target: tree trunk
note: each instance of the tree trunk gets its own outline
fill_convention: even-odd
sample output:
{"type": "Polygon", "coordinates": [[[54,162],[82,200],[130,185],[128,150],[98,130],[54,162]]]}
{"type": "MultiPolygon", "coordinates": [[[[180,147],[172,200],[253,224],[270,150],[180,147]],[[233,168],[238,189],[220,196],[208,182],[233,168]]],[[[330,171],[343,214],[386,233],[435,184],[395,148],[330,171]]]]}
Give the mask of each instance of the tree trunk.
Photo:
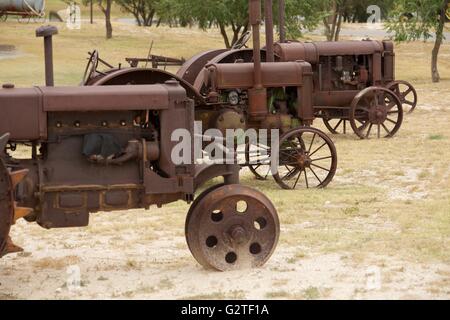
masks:
{"type": "Polygon", "coordinates": [[[445,23],[446,11],[448,7],[449,0],[444,0],[441,9],[440,15],[439,22],[436,32],[436,38],[433,50],[432,51],[431,74],[432,72],[432,81],[436,83],[441,81],[440,80],[440,75],[438,69],[438,57],[443,38],[443,31],[445,23]]]}
{"type": "Polygon", "coordinates": [[[335,31],[334,37],[334,41],[339,41],[339,38],[342,24],[343,14],[341,13],[339,13],[339,15],[336,28],[335,31]]]}
{"type": "Polygon", "coordinates": [[[105,14],[106,32],[106,38],[111,40],[113,31],[111,21],[111,13],[112,1],[114,0],[107,0],[106,3],[105,14]]]}
{"type": "Polygon", "coordinates": [[[219,26],[221,34],[224,40],[225,45],[227,49],[231,48],[230,42],[226,30],[225,26],[221,23],[219,23],[219,26]]]}

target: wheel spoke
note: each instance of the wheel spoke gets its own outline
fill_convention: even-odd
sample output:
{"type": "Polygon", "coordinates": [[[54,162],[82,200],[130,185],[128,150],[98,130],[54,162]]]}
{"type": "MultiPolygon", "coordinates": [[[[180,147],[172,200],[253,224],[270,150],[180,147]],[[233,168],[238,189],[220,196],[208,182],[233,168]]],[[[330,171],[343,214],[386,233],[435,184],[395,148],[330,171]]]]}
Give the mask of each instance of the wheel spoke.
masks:
{"type": "Polygon", "coordinates": [[[330,172],[330,170],[323,167],[315,164],[313,162],[311,165],[320,169],[324,170],[328,172],[330,172]]]}
{"type": "Polygon", "coordinates": [[[369,128],[366,134],[366,138],[368,138],[370,135],[371,130],[373,126],[373,124],[370,124],[369,128]]]}
{"type": "Polygon", "coordinates": [[[384,123],[380,125],[382,125],[382,126],[388,134],[392,134],[391,133],[384,123]]]}
{"type": "Polygon", "coordinates": [[[309,182],[308,181],[306,169],[303,170],[305,177],[306,185],[309,190],[309,182]]]}
{"type": "Polygon", "coordinates": [[[319,161],[323,160],[330,159],[333,157],[331,156],[326,156],[328,157],[324,157],[315,159],[311,159],[311,162],[319,161]]]}
{"type": "Polygon", "coordinates": [[[397,123],[397,122],[389,118],[386,118],[386,120],[396,125],[397,123]]]}
{"type": "Polygon", "coordinates": [[[308,155],[310,153],[315,139],[316,137],[316,133],[314,133],[310,146],[308,151],[308,155]]]}
{"type": "Polygon", "coordinates": [[[405,98],[409,93],[410,93],[414,90],[410,87],[401,95],[405,98]]]}
{"type": "Polygon", "coordinates": [[[295,160],[297,160],[297,158],[291,154],[289,153],[284,152],[286,151],[281,151],[280,149],[280,154],[282,153],[283,155],[295,160]]]}
{"type": "Polygon", "coordinates": [[[294,173],[296,169],[295,167],[291,170],[290,171],[287,167],[288,171],[288,173],[283,176],[282,179],[283,180],[284,180],[292,175],[293,171],[294,173]]]}
{"type": "Polygon", "coordinates": [[[343,120],[341,119],[333,129],[335,132],[338,127],[339,127],[343,120]]]}
{"type": "Polygon", "coordinates": [[[311,154],[309,156],[311,157],[321,149],[328,143],[325,142],[311,154]]]}
{"type": "Polygon", "coordinates": [[[381,136],[381,126],[379,123],[377,126],[377,137],[380,138],[381,136]]]}
{"type": "Polygon", "coordinates": [[[268,179],[267,178],[269,174],[271,169],[271,166],[269,166],[268,170],[265,176],[264,175],[264,179],[268,179]]]}
{"type": "Polygon", "coordinates": [[[322,181],[321,180],[315,172],[310,166],[309,168],[319,182],[320,184],[318,185],[322,185],[322,181]]]}
{"type": "Polygon", "coordinates": [[[394,101],[396,100],[392,101],[388,104],[386,108],[388,109],[386,110],[389,110],[393,108],[395,105],[396,107],[396,101],[394,101]]]}
{"type": "Polygon", "coordinates": [[[301,170],[300,173],[299,173],[295,183],[293,189],[297,189],[296,188],[301,176],[301,170]]]}

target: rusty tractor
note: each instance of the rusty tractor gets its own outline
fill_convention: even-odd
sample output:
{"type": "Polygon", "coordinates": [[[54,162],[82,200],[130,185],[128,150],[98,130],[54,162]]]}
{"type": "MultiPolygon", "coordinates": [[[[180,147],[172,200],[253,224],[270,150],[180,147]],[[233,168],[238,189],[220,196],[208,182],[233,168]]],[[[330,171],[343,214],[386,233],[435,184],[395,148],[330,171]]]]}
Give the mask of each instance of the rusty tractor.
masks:
{"type": "Polygon", "coordinates": [[[310,63],[303,61],[282,61],[274,54],[273,45],[274,32],[273,27],[272,10],[266,10],[266,48],[261,49],[260,38],[260,26],[262,19],[261,0],[249,0],[249,14],[252,31],[245,33],[231,50],[219,49],[201,53],[191,58],[174,74],[153,68],[114,68],[98,71],[99,60],[97,52],[90,55],[88,66],[82,83],[89,86],[132,85],[160,83],[169,79],[176,79],[186,90],[189,97],[195,101],[195,116],[197,121],[201,122],[204,131],[214,128],[224,132],[228,129],[243,130],[254,129],[271,130],[275,129],[279,131],[279,148],[273,151],[270,143],[246,143],[245,151],[239,151],[245,155],[242,165],[247,166],[257,179],[266,180],[271,173],[280,188],[291,190],[304,187],[325,187],[333,180],[337,167],[337,153],[333,142],[324,132],[311,127],[315,117],[313,105],[314,74],[310,63]],[[250,39],[253,34],[253,49],[244,48],[250,39]],[[271,160],[276,153],[279,162],[274,166],[271,160]]]}
{"type": "Polygon", "coordinates": [[[11,226],[20,218],[37,223],[45,229],[88,226],[90,213],[159,206],[180,200],[192,203],[186,218],[185,232],[188,245],[195,259],[205,267],[222,271],[261,266],[269,259],[276,247],[280,230],[277,212],[270,200],[260,192],[239,184],[239,164],[196,164],[193,154],[187,162],[175,163],[170,155],[177,142],[170,138],[175,129],[182,129],[193,134],[194,120],[194,104],[178,81],[169,79],[158,84],[127,86],[92,86],[58,87],[53,85],[52,36],[58,32],[55,27],[42,27],[37,30],[37,36],[44,37],[46,60],[46,87],[18,88],[6,83],[0,91],[0,229],[0,256],[21,250],[9,237],[11,226]],[[195,192],[214,177],[223,177],[223,183],[214,185],[195,198],[195,192]],[[20,151],[20,157],[13,151],[20,151]]]}
{"type": "Polygon", "coordinates": [[[323,119],[325,125],[332,134],[346,133],[349,123],[351,128],[357,136],[363,139],[374,137],[393,137],[398,131],[402,124],[404,111],[409,113],[413,112],[417,105],[417,92],[409,82],[395,80],[395,55],[392,41],[380,41],[364,40],[362,41],[318,42],[305,43],[295,42],[279,43],[275,44],[275,52],[280,57],[280,61],[290,61],[303,60],[309,62],[312,66],[314,77],[313,100],[315,116],[323,119]]]}

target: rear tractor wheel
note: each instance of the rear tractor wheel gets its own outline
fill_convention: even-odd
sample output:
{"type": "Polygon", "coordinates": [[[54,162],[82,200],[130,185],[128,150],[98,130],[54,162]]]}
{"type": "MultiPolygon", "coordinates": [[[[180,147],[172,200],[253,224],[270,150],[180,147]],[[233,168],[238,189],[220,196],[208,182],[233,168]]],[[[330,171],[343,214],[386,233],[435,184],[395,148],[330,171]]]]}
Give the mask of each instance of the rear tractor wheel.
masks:
{"type": "Polygon", "coordinates": [[[7,167],[1,156],[4,151],[9,138],[9,134],[4,134],[0,139],[0,258],[7,254],[22,251],[22,248],[14,245],[11,240],[9,234],[11,226],[19,219],[31,213],[32,209],[27,208],[17,207],[14,195],[16,186],[21,182],[28,172],[28,170],[22,170],[11,172],[7,167]]]}

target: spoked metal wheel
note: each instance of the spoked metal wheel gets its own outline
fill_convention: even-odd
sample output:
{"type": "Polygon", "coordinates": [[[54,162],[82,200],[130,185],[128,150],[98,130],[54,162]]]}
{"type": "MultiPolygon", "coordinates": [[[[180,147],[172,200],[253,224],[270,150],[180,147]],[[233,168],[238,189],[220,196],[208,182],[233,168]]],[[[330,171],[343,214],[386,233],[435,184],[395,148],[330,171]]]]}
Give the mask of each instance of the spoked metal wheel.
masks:
{"type": "Polygon", "coordinates": [[[301,188],[324,188],[331,182],[336,172],[337,166],[337,154],[335,146],[331,139],[324,133],[318,129],[305,127],[289,131],[280,138],[278,171],[274,176],[275,181],[284,189],[291,190],[301,188]]]}
{"type": "Polygon", "coordinates": [[[347,134],[348,128],[350,128],[349,121],[348,119],[330,118],[331,119],[323,118],[324,125],[325,125],[330,132],[330,133],[335,134],[347,134]]]}
{"type": "Polygon", "coordinates": [[[257,180],[267,180],[267,179],[271,173],[270,170],[270,164],[271,158],[270,147],[262,144],[255,145],[247,143],[245,151],[246,164],[249,168],[252,173],[253,173],[257,180]]]}
{"type": "Polygon", "coordinates": [[[186,221],[186,237],[188,245],[195,259],[203,266],[221,271],[225,271],[259,267],[266,263],[275,250],[279,237],[280,227],[277,212],[270,200],[260,192],[241,185],[226,185],[204,193],[197,203],[193,204],[186,221]]]}
{"type": "Polygon", "coordinates": [[[417,105],[418,100],[418,96],[416,91],[414,87],[408,82],[404,81],[395,81],[385,86],[389,89],[395,93],[401,102],[405,113],[412,113],[415,109],[417,105]]]}
{"type": "Polygon", "coordinates": [[[401,126],[403,121],[403,111],[402,104],[396,94],[389,89],[378,87],[370,87],[361,91],[355,98],[352,103],[350,110],[350,123],[353,130],[361,139],[378,138],[384,137],[387,138],[392,137],[397,133],[401,126]]]}

